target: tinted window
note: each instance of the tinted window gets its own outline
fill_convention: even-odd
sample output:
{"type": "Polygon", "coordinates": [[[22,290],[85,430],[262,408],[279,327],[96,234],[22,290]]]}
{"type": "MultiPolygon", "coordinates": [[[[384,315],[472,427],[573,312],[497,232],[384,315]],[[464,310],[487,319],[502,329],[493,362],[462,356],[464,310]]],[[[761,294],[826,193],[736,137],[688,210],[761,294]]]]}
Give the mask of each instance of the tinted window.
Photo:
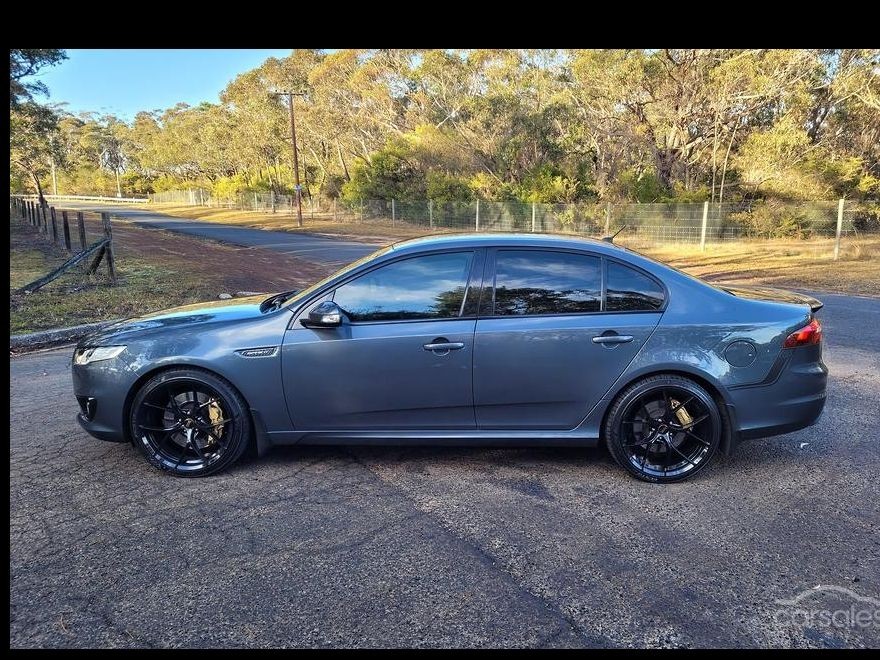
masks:
{"type": "Polygon", "coordinates": [[[351,321],[384,321],[410,319],[450,318],[459,316],[465,292],[472,255],[471,251],[416,257],[393,263],[370,272],[338,288],[333,299],[346,313],[351,321]]]}
{"type": "Polygon", "coordinates": [[[663,289],[657,282],[645,275],[633,269],[614,262],[609,261],[607,274],[606,311],[635,311],[656,310],[662,307],[664,299],[663,289]]]}
{"type": "Polygon", "coordinates": [[[523,251],[513,251],[501,250],[496,255],[495,315],[527,315],[595,312],[600,311],[601,287],[600,258],[561,252],[523,251]]]}

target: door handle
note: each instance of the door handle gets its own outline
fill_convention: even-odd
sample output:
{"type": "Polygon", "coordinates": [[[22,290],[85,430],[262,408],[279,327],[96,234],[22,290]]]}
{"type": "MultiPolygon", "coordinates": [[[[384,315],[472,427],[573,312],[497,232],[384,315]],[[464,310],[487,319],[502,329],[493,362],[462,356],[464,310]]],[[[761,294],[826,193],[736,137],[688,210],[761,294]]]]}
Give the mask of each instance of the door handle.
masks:
{"type": "Polygon", "coordinates": [[[423,345],[423,350],[430,351],[443,355],[453,350],[459,350],[464,348],[465,344],[462,342],[450,342],[443,340],[435,340],[434,342],[428,343],[423,345]]]}
{"type": "Polygon", "coordinates": [[[614,335],[602,335],[593,337],[591,342],[598,344],[619,344],[631,342],[635,339],[630,335],[614,335]]]}

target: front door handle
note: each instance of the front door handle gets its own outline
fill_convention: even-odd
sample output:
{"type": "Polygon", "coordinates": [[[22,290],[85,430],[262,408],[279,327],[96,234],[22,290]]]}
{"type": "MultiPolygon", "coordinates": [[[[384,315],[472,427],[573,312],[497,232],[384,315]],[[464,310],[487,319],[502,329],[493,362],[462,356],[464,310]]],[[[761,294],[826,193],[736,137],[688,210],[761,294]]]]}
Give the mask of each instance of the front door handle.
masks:
{"type": "Polygon", "coordinates": [[[463,349],[465,345],[463,342],[450,342],[443,338],[437,338],[433,342],[422,345],[424,350],[434,352],[435,354],[442,355],[448,354],[450,351],[463,349]]]}
{"type": "Polygon", "coordinates": [[[593,337],[591,342],[598,344],[619,344],[631,342],[635,339],[630,335],[614,335],[602,335],[593,337]]]}

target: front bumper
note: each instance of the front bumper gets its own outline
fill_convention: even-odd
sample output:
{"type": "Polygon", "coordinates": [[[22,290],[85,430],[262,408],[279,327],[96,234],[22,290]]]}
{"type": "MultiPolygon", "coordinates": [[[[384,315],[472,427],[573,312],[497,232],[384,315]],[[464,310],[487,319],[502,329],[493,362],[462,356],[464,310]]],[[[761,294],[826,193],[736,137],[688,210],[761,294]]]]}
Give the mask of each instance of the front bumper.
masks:
{"type": "Polygon", "coordinates": [[[123,432],[119,429],[100,424],[87,419],[82,413],[78,413],[76,418],[81,427],[91,435],[96,438],[104,441],[115,442],[126,442],[127,440],[123,432]]]}
{"type": "Polygon", "coordinates": [[[137,378],[136,374],[126,367],[125,363],[117,358],[85,365],[71,364],[73,392],[81,405],[77,420],[84,430],[98,439],[115,442],[126,442],[124,414],[127,396],[137,378]],[[93,406],[93,413],[89,415],[89,406],[93,406]],[[86,400],[91,400],[90,404],[86,406],[86,400]]]}

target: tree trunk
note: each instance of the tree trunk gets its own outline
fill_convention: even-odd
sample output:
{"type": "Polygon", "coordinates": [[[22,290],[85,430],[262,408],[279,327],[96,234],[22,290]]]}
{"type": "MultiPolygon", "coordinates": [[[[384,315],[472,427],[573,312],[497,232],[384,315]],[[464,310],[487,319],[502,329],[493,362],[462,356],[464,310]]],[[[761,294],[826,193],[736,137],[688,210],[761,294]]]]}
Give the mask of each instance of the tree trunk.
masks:
{"type": "Polygon", "coordinates": [[[34,182],[38,197],[38,201],[41,206],[46,204],[41,184],[38,177],[35,172],[31,171],[30,173],[34,182]]]}
{"type": "Polygon", "coordinates": [[[119,172],[119,168],[117,166],[115,169],[116,184],[117,194],[117,198],[121,198],[122,196],[121,189],[119,172]]]}
{"type": "Polygon", "coordinates": [[[675,158],[674,149],[658,149],[655,158],[656,162],[657,176],[662,187],[667,190],[671,190],[672,187],[673,169],[675,158]]]}
{"type": "Polygon", "coordinates": [[[320,197],[322,189],[327,177],[327,172],[326,168],[323,163],[323,162],[313,148],[309,147],[309,151],[311,152],[321,171],[321,178],[317,185],[317,196],[320,197]]]}
{"type": "Polygon", "coordinates": [[[718,138],[719,126],[719,114],[716,108],[713,136],[712,160],[711,196],[710,200],[713,204],[715,200],[716,183],[717,163],[718,138]]]}
{"type": "Polygon", "coordinates": [[[347,166],[346,162],[343,156],[342,150],[338,140],[336,141],[337,151],[338,155],[340,164],[343,170],[346,181],[350,181],[351,179],[347,166]]]}
{"type": "Polygon", "coordinates": [[[736,123],[734,127],[728,146],[723,164],[718,203],[723,203],[723,197],[726,174],[730,153],[739,123],[736,123]]]}

